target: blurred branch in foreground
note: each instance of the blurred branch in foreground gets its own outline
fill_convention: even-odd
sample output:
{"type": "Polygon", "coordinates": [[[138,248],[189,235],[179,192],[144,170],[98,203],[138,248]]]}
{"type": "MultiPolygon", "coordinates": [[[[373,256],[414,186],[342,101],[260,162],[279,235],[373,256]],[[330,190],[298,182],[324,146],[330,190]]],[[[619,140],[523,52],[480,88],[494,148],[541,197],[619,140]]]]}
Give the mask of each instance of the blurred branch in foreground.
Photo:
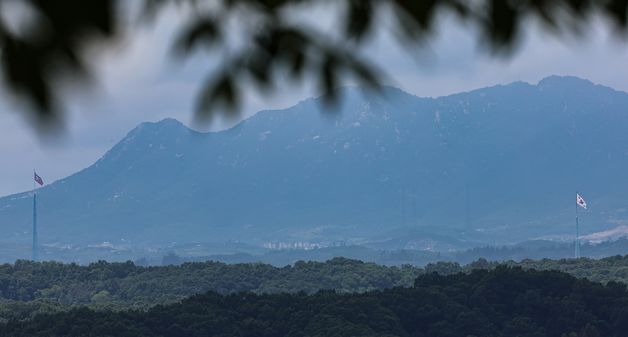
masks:
{"type": "MultiPolygon", "coordinates": [[[[361,84],[376,88],[385,71],[377,69],[355,51],[366,43],[376,30],[387,29],[399,38],[398,43],[404,46],[417,45],[434,34],[434,28],[442,13],[451,13],[459,20],[477,27],[482,34],[478,38],[493,52],[506,53],[512,51],[526,22],[535,19],[548,31],[560,36],[583,33],[591,19],[598,16],[613,25],[622,36],[626,34],[628,19],[628,0],[480,0],[476,1],[454,0],[328,0],[143,0],[139,20],[153,26],[155,17],[174,6],[186,7],[189,16],[180,22],[177,42],[172,47],[176,55],[185,57],[199,50],[208,50],[224,56],[217,70],[208,74],[197,95],[197,118],[208,120],[217,112],[230,116],[238,114],[245,84],[253,82],[258,90],[273,90],[281,74],[289,74],[299,81],[315,81],[330,104],[336,101],[334,89],[349,77],[361,84]],[[330,31],[298,22],[298,18],[307,17],[312,7],[322,4],[329,6],[336,30],[330,31]],[[240,48],[233,50],[228,46],[235,33],[240,41],[240,48]],[[391,15],[393,25],[383,24],[382,15],[391,15]]],[[[10,21],[12,15],[4,9],[18,1],[0,0],[0,10],[6,11],[0,17],[0,45],[2,77],[10,94],[28,102],[31,109],[26,112],[44,125],[61,119],[63,110],[58,85],[62,79],[85,80],[91,78],[93,70],[87,61],[86,49],[95,45],[102,45],[127,32],[120,17],[129,6],[114,0],[25,0],[19,2],[27,14],[17,28],[10,21]]]]}

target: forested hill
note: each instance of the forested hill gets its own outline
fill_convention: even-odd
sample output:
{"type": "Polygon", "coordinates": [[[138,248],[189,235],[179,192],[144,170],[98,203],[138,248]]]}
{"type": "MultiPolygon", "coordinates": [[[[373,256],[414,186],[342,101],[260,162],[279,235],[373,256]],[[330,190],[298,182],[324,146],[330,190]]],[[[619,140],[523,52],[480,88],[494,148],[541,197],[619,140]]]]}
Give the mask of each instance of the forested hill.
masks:
{"type": "Polygon", "coordinates": [[[253,336],[257,337],[296,336],[374,336],[458,337],[463,336],[502,337],[522,336],[591,337],[625,337],[628,330],[628,292],[624,284],[612,283],[605,285],[575,278],[564,273],[553,271],[535,271],[501,266],[491,271],[476,270],[468,274],[443,275],[427,274],[417,278],[414,287],[354,294],[340,294],[329,290],[310,295],[302,293],[294,294],[258,295],[250,293],[223,295],[212,293],[194,296],[177,304],[156,307],[146,312],[97,312],[87,309],[76,309],[68,312],[39,316],[28,322],[11,322],[0,326],[0,335],[5,336],[192,336],[253,336]]]}
{"type": "Polygon", "coordinates": [[[316,262],[298,262],[293,265],[280,268],[264,264],[227,264],[215,262],[187,263],[179,266],[145,267],[136,266],[132,263],[108,263],[103,261],[84,266],[51,262],[37,263],[29,261],[18,261],[14,264],[0,265],[0,322],[10,319],[26,319],[42,312],[66,310],[74,306],[87,305],[94,308],[120,309],[145,308],[160,304],[172,303],[192,295],[212,291],[224,294],[245,291],[259,293],[300,292],[313,293],[321,289],[334,289],[341,292],[360,292],[402,286],[410,286],[415,278],[421,273],[421,269],[409,266],[391,267],[340,258],[336,258],[324,263],[316,262]]]}
{"type": "Polygon", "coordinates": [[[615,281],[628,284],[628,256],[616,256],[603,259],[525,260],[521,262],[496,263],[481,259],[467,265],[448,262],[429,264],[423,268],[410,266],[390,267],[341,258],[337,258],[324,262],[298,262],[291,266],[278,267],[262,264],[227,264],[215,262],[188,263],[178,266],[142,267],[129,263],[115,263],[99,262],[84,266],[49,262],[37,263],[26,261],[0,265],[0,321],[29,319],[40,313],[63,311],[80,306],[101,310],[145,309],[156,305],[174,303],[192,295],[211,291],[223,294],[242,292],[265,293],[293,293],[302,292],[312,294],[322,289],[333,289],[342,293],[351,293],[411,286],[417,276],[432,273],[448,275],[480,269],[491,270],[504,265],[528,269],[564,271],[576,277],[604,283],[615,281]]]}

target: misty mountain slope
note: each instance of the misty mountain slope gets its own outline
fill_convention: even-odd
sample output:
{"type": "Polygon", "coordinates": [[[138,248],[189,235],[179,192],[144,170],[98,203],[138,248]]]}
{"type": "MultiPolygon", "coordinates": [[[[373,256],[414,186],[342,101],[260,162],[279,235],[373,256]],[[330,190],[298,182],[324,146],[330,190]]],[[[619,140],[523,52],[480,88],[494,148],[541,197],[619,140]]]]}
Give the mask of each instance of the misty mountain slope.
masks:
{"type": "MultiPolygon", "coordinates": [[[[416,97],[390,87],[380,96],[358,88],[342,89],[345,99],[335,112],[324,111],[318,99],[308,99],[288,109],[261,112],[230,129],[213,133],[198,133],[171,119],[139,125],[91,167],[39,190],[40,234],[43,242],[94,242],[126,240],[140,243],[237,240],[256,243],[271,241],[306,241],[316,243],[337,240],[392,243],[400,247],[430,248],[430,238],[486,242],[523,240],[547,235],[568,234],[572,232],[575,191],[580,190],[589,201],[592,210],[582,215],[583,232],[596,232],[628,219],[625,206],[628,201],[628,136],[628,94],[572,77],[549,77],[535,85],[519,82],[434,99],[416,97]]],[[[28,240],[30,236],[31,200],[26,193],[0,198],[0,224],[7,234],[6,240],[28,240]]]]}

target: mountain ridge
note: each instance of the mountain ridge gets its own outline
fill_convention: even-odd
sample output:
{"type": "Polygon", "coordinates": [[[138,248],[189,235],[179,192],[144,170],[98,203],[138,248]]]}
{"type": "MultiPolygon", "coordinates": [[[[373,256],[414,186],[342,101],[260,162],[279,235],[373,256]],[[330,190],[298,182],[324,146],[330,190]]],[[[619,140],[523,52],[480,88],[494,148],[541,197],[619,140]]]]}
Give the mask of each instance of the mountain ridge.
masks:
{"type": "MultiPolygon", "coordinates": [[[[585,214],[597,223],[588,232],[608,230],[612,219],[624,217],[619,208],[623,185],[596,190],[596,185],[611,186],[601,179],[580,183],[577,175],[563,173],[569,166],[588,164],[582,171],[588,176],[607,174],[615,179],[626,166],[625,151],[620,145],[628,122],[622,110],[628,106],[628,94],[578,78],[552,76],[533,84],[517,82],[434,98],[419,97],[388,86],[381,97],[361,88],[344,88],[345,98],[334,112],[326,112],[320,97],[307,99],[290,108],[262,111],[228,129],[217,132],[198,132],[173,119],[139,124],[91,166],[41,189],[41,211],[43,240],[91,242],[122,239],[138,243],[194,240],[221,241],[243,238],[255,242],[278,240],[322,242],[341,239],[353,242],[376,242],[387,237],[396,242],[405,236],[417,238],[405,245],[421,248],[420,243],[449,236],[458,246],[462,235],[467,242],[516,241],[547,234],[565,233],[570,224],[568,201],[556,201],[578,185],[591,192],[592,207],[604,206],[603,214],[585,214]],[[598,144],[580,145],[579,138],[599,140],[598,144]],[[533,188],[544,192],[546,200],[534,196],[533,188]],[[606,116],[601,122],[592,112],[606,116]],[[584,151],[572,150],[579,145],[584,151]]],[[[27,192],[0,198],[0,223],[14,232],[7,238],[28,241],[29,218],[27,192]]]]}

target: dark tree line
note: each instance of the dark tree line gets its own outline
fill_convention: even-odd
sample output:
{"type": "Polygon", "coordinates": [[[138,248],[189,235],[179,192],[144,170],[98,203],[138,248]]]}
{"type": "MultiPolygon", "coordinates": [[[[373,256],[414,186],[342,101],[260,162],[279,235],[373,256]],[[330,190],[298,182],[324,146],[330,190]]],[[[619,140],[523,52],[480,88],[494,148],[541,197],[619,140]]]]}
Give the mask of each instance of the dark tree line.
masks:
{"type": "Polygon", "coordinates": [[[628,292],[625,285],[612,282],[605,285],[575,278],[557,271],[539,271],[501,266],[491,271],[477,270],[467,273],[448,275],[426,274],[417,278],[413,287],[393,289],[356,294],[342,294],[332,291],[321,291],[310,296],[304,293],[265,295],[246,293],[222,295],[212,292],[191,297],[178,304],[156,307],[148,311],[98,312],[87,309],[76,309],[69,312],[37,316],[34,320],[26,322],[13,321],[0,326],[0,335],[5,336],[278,336],[415,336],[420,337],[505,336],[623,337],[628,329],[628,292]]]}
{"type": "Polygon", "coordinates": [[[264,293],[299,293],[312,294],[322,289],[332,289],[340,293],[360,293],[397,287],[410,287],[417,276],[428,274],[452,275],[460,273],[469,273],[475,270],[493,270],[502,266],[520,267],[527,269],[563,271],[575,277],[603,283],[618,282],[628,285],[628,256],[616,256],[603,259],[526,260],[519,262],[496,263],[481,259],[467,265],[448,262],[433,263],[421,268],[410,266],[390,267],[341,258],[336,258],[326,262],[297,262],[293,266],[277,267],[259,263],[247,264],[227,264],[215,262],[186,263],[179,266],[139,267],[130,262],[124,263],[99,262],[84,266],[51,262],[37,263],[29,261],[18,261],[14,264],[0,265],[0,322],[29,319],[38,314],[69,310],[73,308],[85,306],[97,310],[124,310],[133,309],[144,310],[156,305],[173,303],[193,295],[211,291],[221,294],[228,294],[241,292],[264,293]]]}
{"type": "Polygon", "coordinates": [[[362,292],[399,286],[410,286],[421,269],[413,267],[389,267],[341,258],[337,258],[324,263],[314,262],[298,262],[293,266],[279,268],[259,263],[230,265],[216,262],[188,263],[179,266],[141,267],[130,263],[108,263],[103,261],[84,266],[51,262],[37,263],[29,261],[18,261],[14,264],[0,265],[0,322],[9,319],[27,319],[38,313],[63,310],[85,305],[97,309],[125,309],[134,308],[143,309],[159,304],[173,303],[192,295],[212,291],[223,294],[239,292],[272,293],[287,292],[291,293],[302,292],[311,294],[321,289],[335,289],[341,292],[362,292]]]}

